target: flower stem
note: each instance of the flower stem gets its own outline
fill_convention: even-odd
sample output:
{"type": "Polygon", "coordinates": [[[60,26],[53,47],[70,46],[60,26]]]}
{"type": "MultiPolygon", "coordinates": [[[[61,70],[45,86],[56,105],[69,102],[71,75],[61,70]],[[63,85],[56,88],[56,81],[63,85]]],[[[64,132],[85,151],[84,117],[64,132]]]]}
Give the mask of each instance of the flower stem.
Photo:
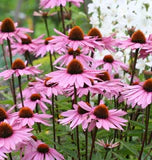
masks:
{"type": "MultiPolygon", "coordinates": [[[[76,130],[76,136],[77,144],[77,148],[78,160],[80,160],[80,151],[79,138],[79,129],[77,125],[76,130]]],[[[74,104],[77,104],[77,90],[74,84],[74,104]]]]}
{"type": "Polygon", "coordinates": [[[132,70],[131,80],[130,81],[130,86],[133,82],[133,81],[136,69],[136,65],[138,57],[139,49],[136,49],[134,58],[134,62],[132,70]]]}
{"type": "Polygon", "coordinates": [[[44,21],[47,34],[48,38],[50,36],[48,26],[47,17],[43,17],[44,21]]]}
{"type": "Polygon", "coordinates": [[[49,52],[50,62],[51,72],[53,72],[53,63],[52,56],[51,52],[49,52]]]}
{"type": "MultiPolygon", "coordinates": [[[[2,48],[4,60],[6,69],[8,70],[9,69],[8,66],[6,57],[4,47],[3,43],[2,45],[2,48]]],[[[13,97],[13,93],[11,80],[9,80],[9,84],[12,95],[13,97]]]]}
{"type": "Polygon", "coordinates": [[[13,160],[12,155],[10,152],[9,155],[10,160],[13,160]]]}
{"type": "Polygon", "coordinates": [[[85,148],[86,146],[85,151],[85,156],[86,160],[88,160],[88,130],[86,130],[85,133],[85,148]]]}
{"type": "Polygon", "coordinates": [[[143,138],[141,150],[140,151],[138,160],[141,160],[143,151],[144,150],[144,146],[146,139],[148,131],[149,120],[150,114],[150,104],[146,109],[146,113],[145,126],[145,130],[143,138]]]}
{"type": "Polygon", "coordinates": [[[22,91],[21,80],[21,76],[18,76],[18,80],[20,93],[22,105],[22,107],[24,107],[24,103],[22,91]]]}
{"type": "Polygon", "coordinates": [[[66,32],[65,27],[64,16],[63,7],[64,6],[60,5],[60,9],[62,22],[63,31],[64,35],[66,32]]]}
{"type": "Polygon", "coordinates": [[[107,149],[104,157],[104,160],[106,160],[107,154],[108,154],[108,150],[107,149]]]}
{"type": "Polygon", "coordinates": [[[52,116],[53,126],[53,135],[54,147],[56,150],[56,144],[55,146],[56,140],[56,136],[55,123],[55,116],[54,107],[54,103],[55,97],[53,93],[52,95],[52,112],[53,118],[52,116]]]}
{"type": "Polygon", "coordinates": [[[89,160],[92,160],[92,156],[95,143],[95,141],[98,129],[96,126],[95,129],[92,141],[91,149],[90,153],[89,160]]]}
{"type": "MultiPolygon", "coordinates": [[[[14,105],[16,106],[17,103],[16,98],[16,92],[15,88],[14,75],[12,75],[12,83],[13,97],[14,105]]],[[[10,64],[12,67],[12,60],[13,62],[12,57],[12,53],[10,40],[7,38],[7,42],[9,51],[10,59],[10,64]]],[[[17,109],[15,106],[15,111],[17,111],[17,109]]]]}
{"type": "MultiPolygon", "coordinates": [[[[38,129],[40,134],[41,130],[41,126],[40,123],[37,123],[38,129]]],[[[39,113],[38,104],[36,104],[36,113],[39,113]]]]}

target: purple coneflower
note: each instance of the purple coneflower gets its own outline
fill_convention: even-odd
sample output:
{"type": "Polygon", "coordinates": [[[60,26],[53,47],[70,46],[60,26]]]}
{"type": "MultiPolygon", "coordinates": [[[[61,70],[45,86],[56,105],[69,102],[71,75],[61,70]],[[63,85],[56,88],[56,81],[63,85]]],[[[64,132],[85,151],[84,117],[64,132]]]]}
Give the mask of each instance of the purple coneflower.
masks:
{"type": "Polygon", "coordinates": [[[27,125],[31,128],[35,123],[35,122],[44,124],[45,125],[50,126],[50,125],[47,120],[48,119],[49,119],[53,116],[51,115],[45,114],[41,114],[35,113],[28,107],[25,107],[21,108],[19,112],[14,113],[14,115],[13,115],[16,120],[15,122],[17,123],[19,127],[23,127],[27,125]]]}
{"type": "Polygon", "coordinates": [[[96,48],[100,49],[102,44],[95,40],[98,38],[94,37],[96,38],[91,38],[90,36],[84,35],[84,33],[82,29],[78,26],[76,26],[72,28],[69,33],[68,36],[60,32],[55,29],[54,29],[57,34],[59,34],[59,36],[53,36],[54,40],[53,38],[52,43],[58,44],[58,46],[68,46],[68,47],[73,49],[74,51],[78,49],[79,47],[84,48],[89,50],[89,49],[93,50],[92,49],[96,48]]]}
{"type": "Polygon", "coordinates": [[[127,104],[133,106],[131,107],[135,107],[137,105],[141,106],[143,109],[147,107],[148,105],[152,103],[152,78],[148,79],[143,82],[136,85],[129,86],[129,85],[123,88],[125,89],[122,91],[123,100],[124,98],[127,102],[127,104]]]}
{"type": "Polygon", "coordinates": [[[93,70],[95,71],[91,70],[84,69],[83,65],[77,59],[73,59],[68,65],[66,69],[64,68],[58,67],[56,67],[60,69],[60,70],[52,72],[48,74],[47,75],[47,76],[53,78],[47,82],[49,83],[47,84],[54,82],[58,82],[60,86],[62,86],[64,88],[75,85],[76,88],[83,87],[85,83],[86,84],[89,86],[91,85],[91,81],[88,79],[96,79],[95,74],[99,73],[99,71],[93,70]]]}
{"type": "MultiPolygon", "coordinates": [[[[45,103],[47,103],[51,105],[53,103],[51,101],[46,98],[46,97],[41,94],[37,93],[32,94],[30,96],[26,97],[25,96],[24,104],[25,106],[29,106],[30,109],[33,110],[35,109],[37,105],[38,105],[43,113],[45,113],[45,112],[48,108],[45,103]]],[[[20,103],[19,108],[21,108],[22,107],[20,103]]]]}
{"type": "Polygon", "coordinates": [[[58,153],[55,149],[51,148],[46,144],[40,141],[33,141],[32,147],[31,149],[31,145],[29,149],[27,145],[26,150],[27,152],[24,153],[24,158],[23,156],[22,160],[56,160],[54,159],[59,160],[64,160],[64,158],[62,154],[58,153]],[[30,152],[29,150],[30,148],[30,152]]]}
{"type": "Polygon", "coordinates": [[[122,62],[115,59],[114,58],[110,53],[109,55],[105,55],[103,59],[96,62],[96,67],[97,67],[101,66],[102,68],[110,73],[112,72],[112,70],[113,68],[116,73],[120,72],[119,71],[119,68],[121,68],[126,71],[128,70],[128,66],[122,62]]]}
{"type": "Polygon", "coordinates": [[[107,149],[105,150],[110,149],[111,149],[116,147],[120,145],[120,143],[118,142],[113,143],[113,140],[111,140],[110,144],[107,139],[107,142],[105,144],[104,140],[101,140],[97,139],[99,140],[95,143],[97,144],[104,147],[104,149],[107,149]]]}
{"type": "Polygon", "coordinates": [[[87,121],[89,114],[92,109],[91,105],[88,103],[81,101],[79,102],[77,103],[79,104],[75,104],[74,103],[73,108],[72,110],[65,111],[67,112],[63,112],[62,111],[61,116],[67,117],[63,119],[61,119],[59,120],[60,124],[66,125],[67,124],[71,123],[70,126],[70,128],[74,129],[77,126],[81,124],[82,124],[83,131],[84,129],[85,131],[88,125],[88,121],[87,121]]]}
{"type": "Polygon", "coordinates": [[[65,48],[64,47],[57,44],[53,43],[52,42],[54,38],[52,37],[48,37],[44,40],[42,40],[42,42],[37,48],[35,51],[34,55],[37,57],[39,56],[44,57],[44,54],[45,56],[48,51],[50,54],[54,54],[54,52],[58,52],[56,53],[61,54],[65,51],[65,48]]]}
{"type": "Polygon", "coordinates": [[[104,128],[104,129],[109,131],[110,128],[122,130],[124,129],[121,127],[127,125],[123,123],[125,123],[128,121],[124,119],[119,116],[123,116],[127,114],[125,111],[113,109],[109,110],[107,106],[104,104],[100,104],[97,106],[92,108],[92,110],[90,114],[88,122],[89,120],[90,122],[88,130],[91,131],[95,126],[100,129],[100,128],[104,128]]]}
{"type": "Polygon", "coordinates": [[[15,39],[16,40],[20,42],[21,40],[21,38],[26,38],[25,33],[28,32],[33,32],[29,29],[25,28],[17,28],[17,23],[14,23],[11,18],[6,18],[1,22],[0,23],[0,44],[2,44],[4,40],[5,40],[9,39],[12,43],[15,39]]]}
{"type": "Polygon", "coordinates": [[[91,57],[90,57],[86,55],[90,52],[86,49],[84,49],[80,50],[79,48],[76,50],[75,51],[71,48],[69,48],[68,51],[65,52],[65,55],[59,57],[54,63],[54,65],[55,65],[60,62],[60,66],[66,65],[66,66],[70,63],[73,58],[75,58],[81,62],[84,66],[88,67],[91,61],[92,64],[94,61],[91,57]]]}
{"type": "Polygon", "coordinates": [[[12,63],[11,69],[6,70],[0,73],[0,77],[3,77],[5,81],[6,80],[10,78],[11,78],[12,74],[15,74],[18,78],[18,76],[27,75],[33,75],[41,73],[41,71],[37,69],[39,65],[35,66],[27,67],[26,65],[26,61],[24,64],[23,60],[22,60],[18,58],[12,63]]]}
{"type": "Polygon", "coordinates": [[[14,150],[16,149],[16,145],[21,142],[30,140],[30,138],[32,135],[33,134],[29,133],[32,129],[24,127],[19,128],[16,124],[15,125],[13,121],[13,123],[1,122],[0,125],[0,148],[3,147],[9,150],[14,150]]]}
{"type": "Polygon", "coordinates": [[[11,45],[12,51],[14,55],[18,54],[22,55],[26,53],[26,52],[33,53],[34,53],[34,52],[38,46],[38,45],[42,43],[43,40],[42,39],[44,35],[42,35],[35,39],[33,39],[28,35],[26,33],[25,37],[26,35],[26,38],[21,38],[21,42],[13,42],[11,45]]]}

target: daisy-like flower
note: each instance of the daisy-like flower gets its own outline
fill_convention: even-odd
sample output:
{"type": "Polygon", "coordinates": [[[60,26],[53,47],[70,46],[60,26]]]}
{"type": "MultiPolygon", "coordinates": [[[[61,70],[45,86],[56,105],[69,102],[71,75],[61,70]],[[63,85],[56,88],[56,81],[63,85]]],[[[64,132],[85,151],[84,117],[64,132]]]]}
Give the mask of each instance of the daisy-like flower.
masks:
{"type": "Polygon", "coordinates": [[[98,61],[96,61],[96,67],[97,67],[101,66],[102,68],[110,73],[112,72],[112,70],[113,68],[115,72],[118,73],[120,68],[121,68],[126,71],[128,70],[128,66],[122,62],[118,60],[114,59],[114,57],[110,54],[106,55],[105,55],[103,59],[98,61]]]}
{"type": "Polygon", "coordinates": [[[69,48],[68,51],[65,52],[65,55],[59,57],[54,63],[54,65],[55,65],[60,62],[60,66],[66,65],[67,66],[71,61],[74,57],[81,62],[84,66],[88,67],[91,61],[91,63],[94,63],[94,60],[90,57],[86,55],[90,52],[86,49],[84,49],[80,50],[79,48],[76,50],[75,51],[71,48],[69,48]]]}
{"type": "Polygon", "coordinates": [[[13,114],[12,113],[15,106],[13,107],[12,107],[7,111],[5,111],[5,109],[1,107],[0,108],[0,123],[6,120],[7,121],[11,123],[14,121],[13,114]]]}
{"type": "Polygon", "coordinates": [[[69,32],[68,36],[60,32],[55,29],[54,29],[57,34],[59,34],[59,36],[53,36],[54,39],[50,42],[57,44],[59,46],[68,46],[69,48],[73,48],[74,51],[78,49],[80,46],[80,48],[84,48],[89,50],[89,49],[93,50],[95,48],[99,49],[100,51],[102,47],[101,48],[101,43],[97,41],[96,42],[97,37],[93,38],[89,37],[91,36],[84,35],[84,33],[82,29],[78,26],[76,26],[72,28],[69,32]]]}
{"type": "Polygon", "coordinates": [[[100,90],[99,93],[110,99],[110,98],[114,97],[112,96],[118,97],[120,93],[121,92],[124,85],[121,81],[120,79],[115,79],[106,71],[104,71],[96,75],[97,79],[98,77],[98,83],[95,83],[94,86],[95,87],[99,89],[100,90]]]}
{"type": "Polygon", "coordinates": [[[107,106],[104,104],[100,104],[97,106],[92,108],[92,112],[91,110],[90,115],[88,121],[89,122],[90,120],[90,122],[89,126],[88,131],[90,131],[96,126],[98,129],[103,128],[108,131],[109,131],[110,128],[122,130],[124,129],[121,127],[127,125],[124,123],[128,121],[124,119],[119,116],[123,116],[127,114],[125,111],[113,109],[109,110],[107,106]]]}
{"type": "Polygon", "coordinates": [[[73,108],[72,110],[65,111],[67,112],[63,112],[62,111],[61,116],[67,117],[63,119],[61,119],[59,120],[60,124],[66,125],[67,124],[71,123],[70,126],[70,128],[74,129],[77,126],[81,124],[82,124],[83,131],[84,129],[85,131],[88,126],[88,122],[87,119],[89,115],[89,113],[92,109],[91,105],[88,103],[81,101],[79,102],[77,103],[79,104],[75,104],[74,103],[73,108]]]}
{"type": "Polygon", "coordinates": [[[75,85],[76,88],[83,87],[85,83],[86,84],[89,86],[91,85],[91,81],[88,79],[93,79],[97,78],[95,76],[96,73],[99,73],[99,71],[88,70],[84,69],[83,65],[77,59],[73,59],[68,65],[66,69],[64,68],[56,67],[61,70],[52,72],[48,74],[47,75],[47,76],[53,78],[47,82],[49,83],[47,84],[54,82],[58,82],[60,86],[62,86],[64,88],[75,85]]]}
{"type": "Polygon", "coordinates": [[[21,108],[19,112],[14,113],[14,115],[13,115],[16,120],[16,122],[20,128],[25,126],[27,125],[31,128],[35,123],[35,122],[44,124],[45,125],[50,126],[50,125],[47,120],[48,119],[49,119],[53,116],[51,115],[45,114],[41,114],[35,113],[28,107],[24,107],[22,108],[21,108]]]}
{"type": "Polygon", "coordinates": [[[80,7],[80,3],[82,2],[83,4],[83,0],[41,0],[40,3],[40,7],[47,9],[48,8],[54,8],[56,6],[61,6],[59,5],[65,6],[67,2],[72,2],[72,4],[77,5],[75,6],[80,7]]]}
{"type": "Polygon", "coordinates": [[[44,57],[44,54],[45,56],[48,51],[50,54],[54,54],[54,52],[58,52],[56,53],[61,54],[64,52],[65,52],[65,48],[64,47],[57,44],[53,43],[52,42],[54,38],[52,37],[48,37],[44,40],[41,41],[43,42],[39,45],[38,45],[36,50],[35,51],[34,55],[37,57],[42,56],[40,57],[44,57]]]}
{"type": "Polygon", "coordinates": [[[43,35],[42,35],[35,39],[33,39],[28,35],[26,33],[25,37],[26,35],[26,38],[21,38],[21,42],[13,42],[11,45],[12,51],[14,55],[18,54],[22,55],[26,53],[26,52],[33,53],[35,51],[39,44],[40,44],[44,41],[41,39],[45,36],[43,35]]]}
{"type": "MultiPolygon", "coordinates": [[[[49,108],[44,104],[47,103],[51,105],[53,103],[44,96],[38,93],[34,93],[34,94],[29,95],[31,96],[25,97],[24,104],[25,106],[29,106],[30,109],[34,110],[38,104],[43,113],[45,113],[45,109],[46,110],[49,108]]],[[[19,107],[20,108],[23,106],[20,104],[19,107]]]]}
{"type": "Polygon", "coordinates": [[[52,95],[58,96],[56,95],[61,95],[63,94],[63,90],[61,86],[59,86],[58,82],[56,82],[48,83],[48,82],[51,78],[49,77],[44,78],[46,79],[42,79],[36,78],[37,83],[36,81],[34,88],[35,87],[42,95],[49,97],[49,98],[53,96],[52,95]]]}
{"type": "Polygon", "coordinates": [[[40,65],[28,67],[26,65],[26,61],[24,64],[23,60],[22,60],[18,58],[12,63],[12,69],[9,69],[4,71],[0,73],[0,77],[3,77],[5,81],[6,80],[8,79],[13,75],[11,74],[15,74],[18,78],[18,76],[21,76],[25,74],[26,75],[33,75],[41,73],[41,71],[36,68],[40,65]]]}
{"type": "Polygon", "coordinates": [[[118,41],[118,47],[123,49],[130,48],[133,50],[138,49],[142,49],[145,45],[149,43],[149,42],[148,38],[147,40],[143,32],[139,30],[138,30],[132,34],[131,38],[126,39],[128,40],[118,41]]]}
{"type": "Polygon", "coordinates": [[[103,49],[106,49],[110,51],[115,52],[115,49],[113,48],[116,44],[116,42],[114,38],[112,37],[115,35],[112,35],[108,37],[103,37],[100,31],[98,30],[100,29],[98,29],[94,27],[95,28],[91,28],[88,33],[88,36],[95,37],[97,37],[97,40],[96,41],[100,42],[101,46],[103,46],[102,50],[103,49]]]}
{"type": "Polygon", "coordinates": [[[28,32],[33,32],[29,29],[25,28],[17,28],[17,23],[15,23],[11,20],[13,19],[8,18],[4,19],[1,23],[0,21],[0,44],[2,44],[4,40],[5,40],[9,39],[12,43],[14,40],[15,39],[20,42],[21,40],[21,38],[26,38],[25,33],[28,32]]]}
{"type": "Polygon", "coordinates": [[[50,14],[47,12],[45,12],[41,10],[37,11],[34,11],[33,16],[37,16],[45,18],[48,18],[49,16],[53,16],[58,13],[56,12],[54,12],[50,14]]]}
{"type": "Polygon", "coordinates": [[[135,107],[137,105],[141,106],[143,109],[147,107],[148,105],[152,103],[152,78],[150,78],[146,80],[145,81],[140,83],[136,85],[129,86],[129,85],[125,87],[124,88],[123,93],[122,91],[123,100],[124,98],[127,102],[127,104],[133,106],[131,107],[135,107]]]}
{"type": "Polygon", "coordinates": [[[32,135],[30,132],[32,129],[24,127],[20,128],[13,122],[14,123],[1,122],[0,125],[0,148],[2,147],[7,149],[8,150],[14,150],[16,149],[16,145],[21,142],[30,140],[30,138],[32,135]]]}
{"type": "Polygon", "coordinates": [[[64,158],[62,154],[58,153],[55,149],[51,148],[46,144],[40,141],[33,141],[32,146],[33,146],[32,149],[31,149],[31,145],[29,149],[27,145],[26,150],[25,152],[24,155],[25,156],[21,159],[24,160],[56,160],[54,159],[59,160],[64,160],[64,158]],[[29,150],[30,148],[31,150],[29,150]]]}
{"type": "Polygon", "coordinates": [[[113,140],[111,140],[110,144],[107,139],[107,142],[105,144],[104,140],[101,140],[97,139],[99,140],[95,143],[97,144],[104,147],[104,149],[111,149],[116,147],[120,145],[120,143],[118,142],[113,143],[113,140]]]}

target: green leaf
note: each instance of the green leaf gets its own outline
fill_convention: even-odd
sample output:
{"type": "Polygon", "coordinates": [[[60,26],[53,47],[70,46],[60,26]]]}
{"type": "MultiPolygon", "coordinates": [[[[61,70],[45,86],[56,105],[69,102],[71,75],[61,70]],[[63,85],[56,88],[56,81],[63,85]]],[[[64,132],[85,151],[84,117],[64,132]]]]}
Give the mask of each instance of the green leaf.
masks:
{"type": "Polygon", "coordinates": [[[134,155],[138,155],[138,153],[136,149],[135,150],[135,145],[133,144],[131,144],[127,142],[120,141],[123,146],[134,155]]]}
{"type": "Polygon", "coordinates": [[[119,156],[121,155],[114,152],[112,152],[116,158],[118,158],[120,160],[126,160],[126,158],[125,158],[121,156],[119,156]]]}

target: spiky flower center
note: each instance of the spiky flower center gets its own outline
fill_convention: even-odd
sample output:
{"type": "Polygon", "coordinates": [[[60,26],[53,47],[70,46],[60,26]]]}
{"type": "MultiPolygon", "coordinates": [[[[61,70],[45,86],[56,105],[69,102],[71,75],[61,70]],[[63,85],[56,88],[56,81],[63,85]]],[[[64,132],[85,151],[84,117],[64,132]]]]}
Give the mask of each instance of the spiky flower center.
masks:
{"type": "Polygon", "coordinates": [[[78,26],[73,27],[70,31],[69,36],[70,41],[71,40],[75,40],[73,41],[79,40],[83,40],[84,38],[84,33],[82,29],[78,26]]]}
{"type": "Polygon", "coordinates": [[[32,135],[31,138],[35,141],[37,141],[38,140],[36,136],[32,135]]]}
{"type": "Polygon", "coordinates": [[[79,56],[81,53],[79,48],[75,51],[71,48],[69,49],[68,50],[68,54],[70,55],[79,56]]]}
{"type": "Polygon", "coordinates": [[[19,58],[17,58],[12,64],[12,69],[15,69],[13,70],[18,69],[24,69],[26,67],[23,61],[24,60],[22,60],[19,58]]]}
{"type": "Polygon", "coordinates": [[[13,20],[10,18],[6,18],[2,21],[1,28],[1,32],[8,32],[9,33],[10,32],[14,32],[15,30],[15,26],[13,20]]]}
{"type": "Polygon", "coordinates": [[[2,122],[0,124],[0,138],[6,138],[10,137],[13,133],[13,129],[12,128],[8,123],[2,122]]]}
{"type": "Polygon", "coordinates": [[[19,117],[22,118],[29,118],[33,117],[33,112],[30,108],[26,107],[24,107],[20,109],[19,113],[19,117]]]}
{"type": "Polygon", "coordinates": [[[97,37],[101,39],[102,38],[102,34],[101,33],[98,29],[94,27],[95,28],[90,29],[88,33],[88,36],[97,37]]]}
{"type": "Polygon", "coordinates": [[[79,63],[81,62],[76,59],[74,59],[68,64],[67,68],[67,72],[70,74],[79,74],[83,73],[83,67],[81,63],[79,63]]]}
{"type": "Polygon", "coordinates": [[[22,42],[22,44],[28,44],[32,43],[32,38],[28,35],[26,33],[27,38],[21,38],[22,42]]]}
{"type": "Polygon", "coordinates": [[[112,55],[105,55],[103,59],[103,61],[109,63],[113,63],[114,61],[114,59],[112,55]]]}
{"type": "Polygon", "coordinates": [[[98,106],[97,106],[94,111],[94,115],[98,118],[103,119],[107,119],[109,114],[109,112],[107,106],[103,104],[102,104],[98,106]]]}
{"type": "Polygon", "coordinates": [[[31,101],[34,101],[42,99],[41,98],[40,94],[34,93],[36,94],[32,94],[30,97],[31,101]]]}
{"type": "Polygon", "coordinates": [[[99,74],[98,74],[95,76],[103,81],[107,81],[110,80],[110,76],[108,72],[106,71],[104,72],[103,72],[99,74]]]}
{"type": "Polygon", "coordinates": [[[6,112],[1,106],[0,109],[0,122],[4,121],[4,120],[8,118],[6,117],[8,117],[6,112]]]}
{"type": "Polygon", "coordinates": [[[143,85],[143,89],[148,92],[152,92],[152,78],[150,78],[146,80],[143,85]]]}
{"type": "Polygon", "coordinates": [[[48,37],[46,38],[44,43],[46,44],[44,45],[48,45],[50,40],[54,39],[52,38],[54,37],[48,37]]]}
{"type": "Polygon", "coordinates": [[[40,144],[39,146],[38,144],[37,150],[38,152],[43,153],[44,153],[44,154],[49,152],[49,146],[46,144],[40,144]]]}
{"type": "Polygon", "coordinates": [[[146,43],[146,38],[143,32],[139,30],[138,30],[132,34],[131,39],[132,42],[139,43],[143,44],[146,43]]]}
{"type": "Polygon", "coordinates": [[[58,85],[58,83],[57,82],[53,82],[48,84],[48,82],[51,78],[50,77],[46,77],[44,83],[45,86],[47,87],[51,87],[52,88],[58,85]]]}

